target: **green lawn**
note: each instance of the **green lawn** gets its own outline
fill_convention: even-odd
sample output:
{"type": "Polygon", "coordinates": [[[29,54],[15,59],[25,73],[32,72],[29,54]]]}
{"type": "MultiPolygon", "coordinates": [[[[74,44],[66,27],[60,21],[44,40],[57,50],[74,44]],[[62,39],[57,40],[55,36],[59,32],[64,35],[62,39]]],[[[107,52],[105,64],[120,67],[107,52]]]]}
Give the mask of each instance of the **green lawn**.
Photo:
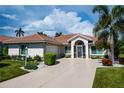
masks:
{"type": "Polygon", "coordinates": [[[0,82],[10,79],[14,77],[16,77],[24,74],[28,72],[19,68],[24,65],[24,62],[15,61],[17,62],[9,60],[3,60],[1,61],[0,62],[0,82]]]}
{"type": "Polygon", "coordinates": [[[110,68],[106,67],[108,68],[97,68],[95,77],[93,85],[93,88],[124,88],[124,67],[119,68],[115,67],[108,67],[110,68]]]}

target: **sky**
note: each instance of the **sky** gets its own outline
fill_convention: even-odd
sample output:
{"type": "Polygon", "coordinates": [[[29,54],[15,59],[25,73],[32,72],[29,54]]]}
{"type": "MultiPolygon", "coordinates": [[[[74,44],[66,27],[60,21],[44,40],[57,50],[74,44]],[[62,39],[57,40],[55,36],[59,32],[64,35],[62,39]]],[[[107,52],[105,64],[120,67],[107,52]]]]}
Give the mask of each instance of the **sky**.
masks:
{"type": "Polygon", "coordinates": [[[93,35],[92,31],[98,19],[98,14],[94,14],[93,15],[92,10],[94,6],[90,5],[65,5],[61,6],[49,5],[39,5],[28,6],[30,5],[24,6],[9,6],[1,5],[0,8],[0,35],[15,36],[15,30],[18,30],[21,26],[22,30],[26,33],[23,35],[27,36],[26,35],[36,34],[38,32],[43,32],[49,35],[50,36],[54,36],[56,32],[62,32],[63,34],[78,33],[84,34],[87,35],[93,35]]]}

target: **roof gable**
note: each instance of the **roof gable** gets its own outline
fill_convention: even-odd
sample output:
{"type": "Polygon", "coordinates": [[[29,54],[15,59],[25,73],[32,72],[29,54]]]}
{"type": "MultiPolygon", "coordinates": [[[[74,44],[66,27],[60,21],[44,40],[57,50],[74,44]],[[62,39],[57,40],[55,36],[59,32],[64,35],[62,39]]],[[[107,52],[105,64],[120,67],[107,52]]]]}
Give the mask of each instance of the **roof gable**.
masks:
{"type": "Polygon", "coordinates": [[[59,41],[60,42],[65,44],[74,39],[78,37],[80,37],[84,39],[89,40],[95,42],[96,40],[96,38],[91,36],[80,34],[70,34],[68,35],[63,35],[55,38],[55,40],[59,41]]]}
{"type": "Polygon", "coordinates": [[[88,40],[92,41],[92,39],[88,37],[85,35],[85,36],[81,34],[78,34],[74,36],[73,37],[68,39],[67,42],[71,41],[77,38],[78,37],[88,40]]]}

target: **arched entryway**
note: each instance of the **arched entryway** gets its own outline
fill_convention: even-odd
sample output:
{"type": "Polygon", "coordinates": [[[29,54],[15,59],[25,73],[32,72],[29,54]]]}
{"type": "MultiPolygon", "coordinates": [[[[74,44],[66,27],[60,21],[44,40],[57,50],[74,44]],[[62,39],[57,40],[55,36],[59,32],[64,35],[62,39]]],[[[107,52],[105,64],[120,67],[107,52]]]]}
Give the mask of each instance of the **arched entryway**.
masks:
{"type": "Polygon", "coordinates": [[[83,41],[82,40],[78,40],[75,42],[74,49],[74,58],[85,58],[85,46],[83,41]]]}

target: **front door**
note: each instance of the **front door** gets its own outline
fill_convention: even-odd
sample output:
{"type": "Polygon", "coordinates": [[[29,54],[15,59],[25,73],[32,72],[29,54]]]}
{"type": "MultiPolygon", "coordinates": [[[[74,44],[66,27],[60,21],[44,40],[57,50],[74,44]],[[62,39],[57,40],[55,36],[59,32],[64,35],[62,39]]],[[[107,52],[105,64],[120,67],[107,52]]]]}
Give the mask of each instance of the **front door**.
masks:
{"type": "Polygon", "coordinates": [[[76,45],[76,57],[81,58],[79,57],[83,57],[83,46],[81,45],[76,45]]]}

